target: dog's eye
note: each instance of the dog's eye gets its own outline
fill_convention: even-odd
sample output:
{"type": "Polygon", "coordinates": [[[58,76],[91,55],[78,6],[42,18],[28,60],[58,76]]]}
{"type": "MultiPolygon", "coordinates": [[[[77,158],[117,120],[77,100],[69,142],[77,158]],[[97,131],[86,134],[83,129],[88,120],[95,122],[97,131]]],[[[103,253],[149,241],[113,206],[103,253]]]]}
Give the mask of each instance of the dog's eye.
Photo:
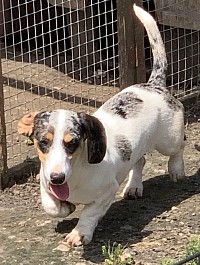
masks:
{"type": "Polygon", "coordinates": [[[70,142],[67,142],[63,141],[63,143],[65,150],[67,154],[73,154],[75,152],[79,145],[79,140],[77,138],[73,138],[70,142]]]}
{"type": "Polygon", "coordinates": [[[38,146],[40,150],[44,153],[47,153],[48,152],[51,145],[51,141],[45,138],[44,138],[38,142],[38,146]]]}

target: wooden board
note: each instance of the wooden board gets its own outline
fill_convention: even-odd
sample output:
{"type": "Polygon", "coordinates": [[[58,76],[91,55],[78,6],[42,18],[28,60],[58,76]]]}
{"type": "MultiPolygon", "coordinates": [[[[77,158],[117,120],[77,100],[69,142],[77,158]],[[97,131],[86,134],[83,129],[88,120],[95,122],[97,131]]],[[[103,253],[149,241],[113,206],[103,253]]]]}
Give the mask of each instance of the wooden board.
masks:
{"type": "Polygon", "coordinates": [[[160,24],[171,26],[179,28],[198,30],[200,30],[200,1],[194,0],[163,0],[165,1],[158,0],[154,0],[155,5],[156,9],[156,13],[160,24]]]}

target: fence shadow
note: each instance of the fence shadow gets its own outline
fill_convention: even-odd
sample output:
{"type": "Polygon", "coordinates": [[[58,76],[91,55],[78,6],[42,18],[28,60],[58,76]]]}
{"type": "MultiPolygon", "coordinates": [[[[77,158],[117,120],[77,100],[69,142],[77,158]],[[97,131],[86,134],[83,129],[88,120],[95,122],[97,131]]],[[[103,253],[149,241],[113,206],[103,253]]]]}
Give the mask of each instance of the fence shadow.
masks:
{"type": "Polygon", "coordinates": [[[66,102],[84,105],[87,106],[99,108],[104,102],[92,99],[86,98],[82,96],[73,95],[67,92],[67,90],[61,90],[63,91],[52,89],[47,87],[35,85],[32,84],[23,80],[17,80],[13,78],[9,78],[3,77],[3,80],[4,84],[8,85],[14,88],[16,88],[16,82],[17,84],[17,89],[28,91],[36,95],[49,97],[57,100],[61,100],[66,102]]]}

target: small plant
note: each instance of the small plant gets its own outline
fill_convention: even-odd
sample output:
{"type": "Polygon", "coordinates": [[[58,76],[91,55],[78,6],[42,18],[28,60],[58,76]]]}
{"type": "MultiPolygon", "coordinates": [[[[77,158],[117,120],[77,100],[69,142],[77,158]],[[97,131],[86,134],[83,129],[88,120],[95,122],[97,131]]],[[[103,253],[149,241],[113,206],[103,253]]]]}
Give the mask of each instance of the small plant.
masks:
{"type": "Polygon", "coordinates": [[[176,262],[175,261],[166,257],[164,257],[162,261],[162,265],[172,265],[176,262]]]}
{"type": "MultiPolygon", "coordinates": [[[[179,261],[180,261],[185,258],[198,252],[200,252],[200,236],[196,236],[192,238],[191,238],[187,244],[186,243],[185,249],[183,254],[178,260],[178,261],[173,260],[165,257],[162,261],[162,265],[172,265],[179,261]]],[[[198,259],[195,259],[187,263],[187,265],[198,265],[198,259]]]]}
{"type": "Polygon", "coordinates": [[[106,245],[102,246],[102,252],[105,258],[105,260],[104,260],[106,265],[130,265],[134,264],[134,262],[131,256],[125,253],[125,247],[122,246],[122,245],[115,242],[111,245],[109,241],[107,247],[106,245]]]}
{"type": "MultiPolygon", "coordinates": [[[[190,255],[192,255],[200,251],[200,236],[195,236],[195,237],[191,239],[188,243],[185,248],[185,254],[184,256],[186,257],[190,255]]],[[[197,259],[194,260],[187,264],[192,265],[197,265],[199,264],[197,259]]]]}

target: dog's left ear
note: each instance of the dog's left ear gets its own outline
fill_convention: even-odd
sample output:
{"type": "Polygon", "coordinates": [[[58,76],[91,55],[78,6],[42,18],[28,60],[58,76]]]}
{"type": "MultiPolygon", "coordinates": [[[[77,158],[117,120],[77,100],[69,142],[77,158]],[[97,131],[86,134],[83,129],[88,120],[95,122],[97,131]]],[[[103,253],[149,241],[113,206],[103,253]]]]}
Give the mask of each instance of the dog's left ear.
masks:
{"type": "Polygon", "coordinates": [[[81,122],[83,125],[84,131],[86,135],[87,140],[88,154],[88,161],[91,165],[92,164],[100,163],[103,159],[105,155],[106,151],[106,133],[104,127],[100,121],[95,117],[87,114],[85,113],[80,113],[77,115],[79,115],[81,122]]]}
{"type": "Polygon", "coordinates": [[[32,112],[25,114],[19,121],[17,126],[18,128],[18,133],[25,136],[30,137],[33,135],[34,120],[35,116],[40,112],[32,112]]]}

